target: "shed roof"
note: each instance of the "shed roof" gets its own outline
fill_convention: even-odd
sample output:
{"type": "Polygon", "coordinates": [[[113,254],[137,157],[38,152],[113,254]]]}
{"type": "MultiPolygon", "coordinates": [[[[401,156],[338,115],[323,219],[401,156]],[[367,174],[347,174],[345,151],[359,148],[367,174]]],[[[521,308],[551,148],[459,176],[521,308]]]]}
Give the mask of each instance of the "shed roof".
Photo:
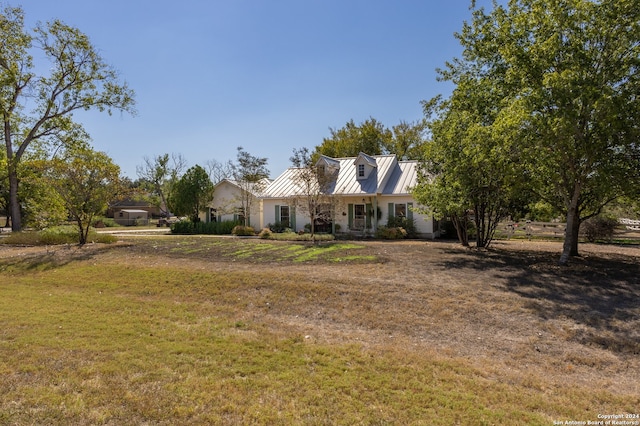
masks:
{"type": "Polygon", "coordinates": [[[141,213],[148,214],[148,212],[147,210],[131,209],[122,209],[118,211],[130,213],[141,213]]]}

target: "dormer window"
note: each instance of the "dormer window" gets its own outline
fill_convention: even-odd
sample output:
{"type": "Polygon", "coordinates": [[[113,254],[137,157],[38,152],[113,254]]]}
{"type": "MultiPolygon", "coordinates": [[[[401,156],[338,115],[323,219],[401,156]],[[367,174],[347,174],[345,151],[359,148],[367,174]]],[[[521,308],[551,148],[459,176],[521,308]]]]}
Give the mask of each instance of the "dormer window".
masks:
{"type": "Polygon", "coordinates": [[[360,153],[353,163],[355,165],[356,179],[361,181],[369,179],[372,173],[377,167],[376,160],[374,157],[364,154],[365,153],[360,153]]]}
{"type": "Polygon", "coordinates": [[[332,158],[322,155],[316,164],[316,169],[318,176],[337,176],[338,172],[340,168],[340,162],[332,158]]]}

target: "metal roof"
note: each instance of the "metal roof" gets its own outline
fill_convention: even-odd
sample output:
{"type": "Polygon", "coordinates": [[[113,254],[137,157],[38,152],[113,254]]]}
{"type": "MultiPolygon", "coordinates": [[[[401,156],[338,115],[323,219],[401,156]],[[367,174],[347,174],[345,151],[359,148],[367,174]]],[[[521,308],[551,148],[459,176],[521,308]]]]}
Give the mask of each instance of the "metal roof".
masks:
{"type": "MultiPolygon", "coordinates": [[[[249,183],[246,187],[249,193],[257,197],[261,197],[265,190],[272,182],[269,178],[262,178],[259,182],[255,183],[249,183]]],[[[227,183],[242,189],[241,183],[233,179],[225,178],[218,182],[214,187],[215,188],[225,183],[227,183]]]]}
{"type": "MultiPolygon", "coordinates": [[[[417,161],[404,161],[398,162],[396,155],[383,155],[369,156],[361,153],[358,157],[352,157],[333,159],[340,164],[336,180],[329,192],[338,195],[367,195],[382,194],[405,195],[410,193],[408,188],[415,186],[417,174],[417,161]],[[364,157],[367,162],[371,162],[375,165],[366,179],[357,179],[356,159],[364,157]]],[[[295,179],[299,169],[290,167],[271,183],[263,192],[262,197],[267,198],[286,198],[300,193],[300,186],[295,179]]]]}
{"type": "Polygon", "coordinates": [[[320,155],[320,158],[317,163],[319,163],[322,161],[326,164],[335,167],[339,167],[339,161],[330,157],[324,155],[320,155]]]}
{"type": "Polygon", "coordinates": [[[410,193],[411,189],[417,185],[417,161],[400,161],[394,168],[390,177],[381,194],[406,194],[410,193]]]}

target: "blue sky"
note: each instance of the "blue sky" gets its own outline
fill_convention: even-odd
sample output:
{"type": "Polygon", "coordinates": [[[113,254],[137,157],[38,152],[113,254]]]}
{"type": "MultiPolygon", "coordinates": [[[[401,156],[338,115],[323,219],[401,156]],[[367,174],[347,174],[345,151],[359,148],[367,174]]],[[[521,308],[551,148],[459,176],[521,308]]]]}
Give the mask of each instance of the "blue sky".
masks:
{"type": "MultiPolygon", "coordinates": [[[[110,155],[128,177],[136,178],[136,165],[142,164],[144,158],[166,153],[181,153],[191,166],[213,159],[222,162],[235,159],[237,146],[242,146],[253,155],[266,157],[273,178],[288,168],[293,148],[314,147],[330,135],[329,128],[339,128],[352,118],[357,124],[372,116],[389,128],[401,121],[415,121],[422,117],[420,101],[451,92],[451,85],[436,81],[436,69],[462,52],[454,34],[471,15],[468,0],[192,0],[179,2],[162,0],[22,0],[1,2],[23,7],[28,25],[56,18],[86,33],[107,62],[113,66],[136,92],[137,116],[91,112],[74,115],[91,134],[94,148],[110,155]]],[[[478,5],[489,5],[489,1],[478,1],[478,5]]]]}

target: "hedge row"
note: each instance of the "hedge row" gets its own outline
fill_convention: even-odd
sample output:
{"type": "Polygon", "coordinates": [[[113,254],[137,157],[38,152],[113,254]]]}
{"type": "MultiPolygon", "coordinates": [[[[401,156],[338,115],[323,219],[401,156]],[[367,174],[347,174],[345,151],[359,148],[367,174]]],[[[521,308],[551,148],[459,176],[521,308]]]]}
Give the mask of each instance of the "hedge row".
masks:
{"type": "Polygon", "coordinates": [[[207,222],[200,222],[180,221],[171,225],[171,232],[175,234],[201,234],[224,235],[230,235],[233,229],[241,223],[237,221],[207,222]]]}

